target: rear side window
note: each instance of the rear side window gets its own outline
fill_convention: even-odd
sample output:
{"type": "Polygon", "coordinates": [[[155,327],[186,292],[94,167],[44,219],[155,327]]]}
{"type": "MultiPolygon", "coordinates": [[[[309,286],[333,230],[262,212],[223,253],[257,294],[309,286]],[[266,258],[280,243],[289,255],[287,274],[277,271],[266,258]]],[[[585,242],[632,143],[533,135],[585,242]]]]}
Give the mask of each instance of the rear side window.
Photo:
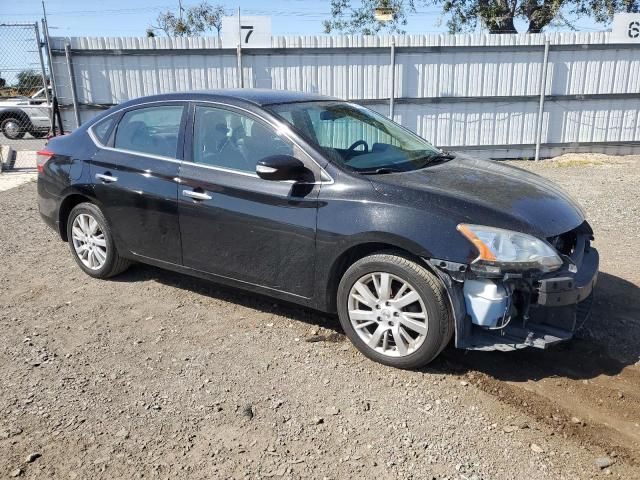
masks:
{"type": "Polygon", "coordinates": [[[117,127],[114,145],[115,148],[172,158],[176,158],[178,138],[183,110],[184,106],[156,106],[129,111],[124,114],[117,127]]]}
{"type": "Polygon", "coordinates": [[[113,126],[115,122],[116,116],[111,116],[99,122],[92,127],[92,131],[101,144],[106,145],[113,126]]]}

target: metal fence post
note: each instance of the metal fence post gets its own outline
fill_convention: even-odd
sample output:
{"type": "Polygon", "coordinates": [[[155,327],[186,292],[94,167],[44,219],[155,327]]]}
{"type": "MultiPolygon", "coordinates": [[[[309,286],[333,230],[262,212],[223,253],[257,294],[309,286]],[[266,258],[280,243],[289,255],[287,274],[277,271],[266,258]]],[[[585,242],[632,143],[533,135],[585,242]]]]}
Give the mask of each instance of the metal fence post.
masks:
{"type": "Polygon", "coordinates": [[[50,102],[50,97],[49,92],[47,86],[47,81],[46,70],[44,60],[42,53],[42,45],[39,32],[39,28],[37,23],[38,22],[34,23],[34,28],[36,40],[37,47],[41,69],[41,74],[44,88],[45,96],[48,105],[50,102]]]}
{"type": "Polygon", "coordinates": [[[539,89],[540,93],[538,114],[537,118],[536,135],[535,157],[535,161],[539,160],[542,135],[543,118],[544,110],[544,105],[546,93],[546,82],[550,41],[546,37],[544,45],[544,52],[542,70],[539,82],[539,89]]]}
{"type": "Polygon", "coordinates": [[[242,50],[240,44],[237,47],[237,68],[238,80],[239,88],[244,88],[243,74],[242,69],[242,50]]]}
{"type": "MultiPolygon", "coordinates": [[[[40,38],[38,23],[34,23],[34,28],[36,39],[37,47],[41,69],[43,83],[46,102],[50,110],[49,115],[50,130],[52,135],[54,132],[54,116],[52,100],[49,90],[47,78],[45,65],[42,50],[43,45],[40,38]]],[[[51,77],[51,70],[48,75],[51,77]]]]}
{"type": "Polygon", "coordinates": [[[47,54],[49,66],[50,79],[53,95],[55,98],[57,95],[57,91],[56,87],[55,76],[53,68],[53,58],[51,50],[50,37],[48,27],[48,21],[46,15],[46,11],[44,1],[42,3],[43,10],[43,14],[42,23],[43,33],[47,50],[47,54]]]}
{"type": "Polygon", "coordinates": [[[81,122],[80,119],[77,94],[75,84],[70,48],[70,44],[67,42],[65,45],[65,53],[68,71],[70,83],[75,120],[76,124],[76,128],[80,126],[81,122]]]}
{"type": "Polygon", "coordinates": [[[392,121],[394,116],[395,96],[395,39],[393,36],[391,40],[390,59],[390,69],[391,73],[390,84],[389,112],[389,117],[392,121]]]}

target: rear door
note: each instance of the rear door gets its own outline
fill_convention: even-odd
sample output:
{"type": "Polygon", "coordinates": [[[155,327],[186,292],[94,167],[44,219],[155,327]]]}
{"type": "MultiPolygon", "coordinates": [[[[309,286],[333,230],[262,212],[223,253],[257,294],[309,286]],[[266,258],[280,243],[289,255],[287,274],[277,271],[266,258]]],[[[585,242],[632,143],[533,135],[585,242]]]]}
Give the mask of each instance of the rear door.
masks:
{"type": "Polygon", "coordinates": [[[317,204],[320,183],[298,184],[260,179],[255,172],[257,161],[269,155],[281,153],[294,155],[305,163],[320,178],[319,168],[287,138],[249,112],[234,108],[203,104],[194,106],[185,138],[185,159],[180,169],[179,206],[184,265],[194,269],[305,297],[311,297],[315,270],[315,248],[317,204]]]}
{"type": "Polygon", "coordinates": [[[102,121],[94,126],[92,134],[97,144],[103,143],[93,159],[91,170],[96,195],[113,230],[119,247],[141,256],[177,264],[181,263],[180,237],[177,206],[178,178],[182,146],[186,106],[185,102],[167,102],[136,106],[122,113],[111,130],[103,133],[107,138],[100,138],[102,121]]]}

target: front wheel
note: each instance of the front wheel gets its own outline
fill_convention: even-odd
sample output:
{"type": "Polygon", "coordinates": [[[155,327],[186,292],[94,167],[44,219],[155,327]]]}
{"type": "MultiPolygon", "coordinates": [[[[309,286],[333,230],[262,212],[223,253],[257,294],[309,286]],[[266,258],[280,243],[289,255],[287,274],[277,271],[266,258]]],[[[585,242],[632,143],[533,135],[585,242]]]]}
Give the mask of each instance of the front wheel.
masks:
{"type": "Polygon", "coordinates": [[[129,267],[130,262],[119,255],[115,246],[111,232],[106,220],[99,207],[91,203],[81,203],[72,209],[67,222],[67,236],[72,254],[76,262],[84,272],[93,277],[103,279],[119,274],[129,267]]]}
{"type": "Polygon", "coordinates": [[[439,279],[425,267],[402,256],[392,253],[382,253],[368,256],[354,263],[345,273],[338,287],[338,312],[341,324],[346,334],[355,346],[365,355],[375,361],[398,368],[411,369],[422,367],[434,359],[448,343],[453,334],[453,323],[444,287],[439,279]]]}

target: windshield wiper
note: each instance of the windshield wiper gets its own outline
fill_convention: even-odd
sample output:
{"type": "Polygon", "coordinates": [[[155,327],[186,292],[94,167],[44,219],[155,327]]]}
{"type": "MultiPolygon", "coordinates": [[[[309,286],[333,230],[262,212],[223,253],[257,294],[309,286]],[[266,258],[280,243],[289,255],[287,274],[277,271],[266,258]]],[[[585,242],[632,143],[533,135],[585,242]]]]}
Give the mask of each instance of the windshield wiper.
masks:
{"type": "Polygon", "coordinates": [[[443,151],[424,157],[424,163],[418,168],[423,168],[431,164],[455,159],[456,157],[455,155],[449,152],[443,151]]]}
{"type": "Polygon", "coordinates": [[[397,169],[392,167],[380,167],[380,168],[369,170],[362,170],[357,172],[364,175],[384,174],[401,172],[402,170],[397,169]]]}
{"type": "MultiPolygon", "coordinates": [[[[444,151],[442,152],[437,152],[427,156],[413,160],[414,161],[423,160],[423,163],[419,167],[415,168],[417,170],[425,167],[431,164],[454,159],[456,156],[449,152],[444,151]]],[[[394,173],[407,172],[412,170],[399,169],[394,167],[385,166],[373,169],[357,170],[359,174],[368,175],[373,175],[394,173]]]]}
{"type": "Polygon", "coordinates": [[[439,152],[428,157],[427,157],[430,162],[442,161],[455,159],[457,157],[453,153],[445,151],[441,152],[439,152]]]}

